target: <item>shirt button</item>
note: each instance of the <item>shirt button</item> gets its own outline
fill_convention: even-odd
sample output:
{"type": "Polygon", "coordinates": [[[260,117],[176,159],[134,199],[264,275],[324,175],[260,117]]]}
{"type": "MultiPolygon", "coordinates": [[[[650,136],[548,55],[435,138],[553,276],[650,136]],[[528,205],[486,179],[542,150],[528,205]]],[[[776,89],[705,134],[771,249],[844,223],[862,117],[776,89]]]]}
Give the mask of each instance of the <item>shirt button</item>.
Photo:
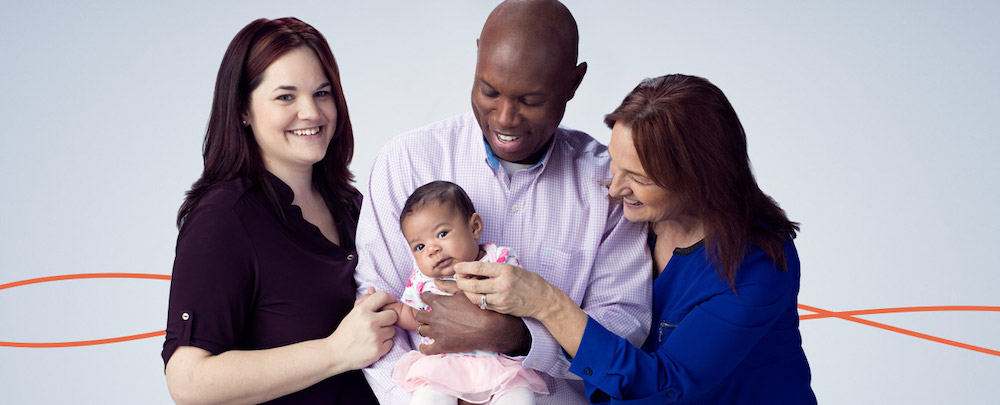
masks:
{"type": "Polygon", "coordinates": [[[516,213],[518,211],[518,207],[517,205],[513,205],[511,208],[512,211],[516,213]]]}
{"type": "Polygon", "coordinates": [[[591,376],[593,373],[591,368],[588,367],[583,370],[583,373],[588,376],[591,376]]]}
{"type": "Polygon", "coordinates": [[[184,312],[181,317],[183,318],[181,319],[185,321],[189,320],[190,316],[189,313],[185,312],[184,312]]]}
{"type": "Polygon", "coordinates": [[[352,261],[354,259],[354,255],[353,254],[349,254],[347,257],[348,262],[349,261],[352,261]]]}

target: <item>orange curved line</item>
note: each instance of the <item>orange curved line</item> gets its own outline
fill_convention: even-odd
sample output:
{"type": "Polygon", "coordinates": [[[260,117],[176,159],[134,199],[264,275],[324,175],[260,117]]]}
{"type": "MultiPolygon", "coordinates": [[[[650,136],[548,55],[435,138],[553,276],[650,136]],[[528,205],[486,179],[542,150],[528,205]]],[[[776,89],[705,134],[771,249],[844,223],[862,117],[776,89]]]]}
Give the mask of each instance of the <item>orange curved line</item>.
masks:
{"type": "Polygon", "coordinates": [[[64,280],[79,279],[106,278],[121,278],[148,279],[171,280],[171,275],[136,273],[83,273],[81,274],[74,274],[54,276],[44,277],[19,281],[4,284],[0,284],[0,290],[31,284],[41,283],[64,280]]]}
{"type": "MultiPolygon", "coordinates": [[[[1000,307],[990,306],[924,306],[922,307],[905,307],[846,311],[836,312],[844,315],[864,315],[894,313],[919,312],[954,311],[975,311],[1000,312],[1000,307]]],[[[833,316],[828,313],[819,313],[815,314],[801,315],[799,320],[827,318],[833,316]]],[[[812,310],[804,307],[803,305],[799,305],[800,309],[812,310]]]]}
{"type": "MultiPolygon", "coordinates": [[[[817,313],[826,317],[833,317],[874,327],[943,344],[992,355],[996,356],[1000,356],[1000,351],[985,348],[967,344],[917,332],[884,324],[856,317],[839,312],[829,311],[807,305],[799,304],[799,308],[817,313]]],[[[934,308],[932,307],[918,307],[921,308],[934,308]]]]}
{"type": "Polygon", "coordinates": [[[126,336],[113,338],[92,340],[83,341],[65,342],[36,343],[28,342],[4,342],[0,341],[0,347],[40,348],[55,348],[74,347],[107,344],[135,340],[161,336],[165,335],[165,330],[160,331],[126,336]]]}
{"type": "MultiPolygon", "coordinates": [[[[828,318],[837,318],[935,342],[997,356],[1000,356],[1000,351],[984,348],[921,333],[855,317],[855,315],[914,312],[943,311],[985,311],[1000,312],[1000,307],[984,306],[937,306],[889,308],[834,312],[802,304],[798,304],[798,308],[816,313],[808,315],[801,315],[800,320],[828,318]]],[[[157,274],[133,273],[84,273],[44,277],[13,282],[0,285],[0,290],[26,285],[64,280],[104,278],[122,278],[143,279],[170,280],[172,276],[157,274]]],[[[33,343],[29,342],[0,342],[0,347],[47,348],[74,347],[115,343],[161,336],[165,335],[165,330],[113,338],[70,342],[33,343]]]]}
{"type": "MultiPolygon", "coordinates": [[[[44,277],[13,282],[0,285],[0,290],[26,285],[49,282],[64,280],[81,279],[108,278],[146,279],[171,280],[171,275],[136,273],[84,273],[80,274],[74,274],[44,277]]],[[[8,342],[0,341],[0,347],[43,348],[53,348],[74,347],[107,344],[142,339],[165,335],[165,330],[153,332],[112,338],[69,342],[44,342],[40,343],[30,342],[8,342]]]]}

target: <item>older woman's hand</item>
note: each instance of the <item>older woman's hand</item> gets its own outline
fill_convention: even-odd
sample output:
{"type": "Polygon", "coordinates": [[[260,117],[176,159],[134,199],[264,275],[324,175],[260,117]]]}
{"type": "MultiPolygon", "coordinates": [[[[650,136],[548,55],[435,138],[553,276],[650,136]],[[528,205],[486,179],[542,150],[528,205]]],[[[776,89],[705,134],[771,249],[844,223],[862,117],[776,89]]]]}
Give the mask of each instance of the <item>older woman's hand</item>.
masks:
{"type": "Polygon", "coordinates": [[[589,317],[570,297],[535,273],[526,270],[522,268],[503,263],[463,262],[455,265],[457,285],[473,303],[483,308],[521,317],[531,317],[540,321],[571,357],[575,356],[589,317]]]}
{"type": "Polygon", "coordinates": [[[512,265],[503,263],[464,262],[455,265],[457,287],[461,289],[473,304],[483,307],[484,302],[487,309],[520,317],[529,317],[541,319],[554,302],[557,289],[537,274],[512,265]]]}

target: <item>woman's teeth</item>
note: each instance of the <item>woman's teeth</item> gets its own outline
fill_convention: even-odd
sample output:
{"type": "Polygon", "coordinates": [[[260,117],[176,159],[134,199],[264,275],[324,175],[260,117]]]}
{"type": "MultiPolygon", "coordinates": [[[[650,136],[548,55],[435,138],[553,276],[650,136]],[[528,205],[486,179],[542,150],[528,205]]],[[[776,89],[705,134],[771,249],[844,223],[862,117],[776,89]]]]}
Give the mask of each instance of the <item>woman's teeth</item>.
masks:
{"type": "Polygon", "coordinates": [[[302,136],[307,136],[314,135],[320,132],[320,127],[314,127],[316,128],[304,129],[295,130],[289,131],[295,135],[302,136]]]}
{"type": "Polygon", "coordinates": [[[634,205],[642,205],[642,202],[638,201],[639,200],[634,200],[627,198],[623,198],[624,201],[629,204],[634,205]]]}

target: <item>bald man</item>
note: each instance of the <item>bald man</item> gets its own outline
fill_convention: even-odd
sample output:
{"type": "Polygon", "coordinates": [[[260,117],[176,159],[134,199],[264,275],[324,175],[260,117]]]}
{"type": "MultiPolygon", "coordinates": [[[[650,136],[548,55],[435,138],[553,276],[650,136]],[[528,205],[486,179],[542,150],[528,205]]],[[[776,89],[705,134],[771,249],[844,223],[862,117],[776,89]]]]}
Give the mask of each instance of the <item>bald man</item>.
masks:
{"type": "MultiPolygon", "coordinates": [[[[477,63],[472,91],[472,111],[401,135],[382,148],[371,171],[368,197],[362,209],[357,236],[359,263],[355,278],[361,295],[369,285],[400,296],[414,267],[413,257],[399,229],[399,214],[406,199],[415,188],[435,180],[449,180],[465,188],[486,225],[480,240],[511,247],[525,268],[537,273],[572,297],[591,317],[637,346],[647,337],[650,320],[650,278],[652,265],[645,246],[645,229],[624,219],[621,207],[610,202],[601,181],[609,178],[609,157],[605,147],[585,133],[559,126],[567,104],[586,75],[587,63],[577,63],[578,37],[576,22],[565,6],[555,0],[505,1],[490,14],[477,41],[477,63]]],[[[568,361],[559,345],[537,320],[511,317],[476,307],[466,297],[424,296],[432,310],[418,315],[420,334],[434,339],[436,343],[419,348],[425,355],[487,350],[523,357],[523,366],[543,374],[551,394],[537,399],[539,404],[586,403],[583,382],[568,372],[568,361]]],[[[392,351],[364,372],[382,404],[407,404],[411,395],[395,386],[390,378],[394,362],[406,351],[418,349],[418,336],[398,328],[392,351]]],[[[437,282],[446,289],[449,282],[437,282]]]]}

